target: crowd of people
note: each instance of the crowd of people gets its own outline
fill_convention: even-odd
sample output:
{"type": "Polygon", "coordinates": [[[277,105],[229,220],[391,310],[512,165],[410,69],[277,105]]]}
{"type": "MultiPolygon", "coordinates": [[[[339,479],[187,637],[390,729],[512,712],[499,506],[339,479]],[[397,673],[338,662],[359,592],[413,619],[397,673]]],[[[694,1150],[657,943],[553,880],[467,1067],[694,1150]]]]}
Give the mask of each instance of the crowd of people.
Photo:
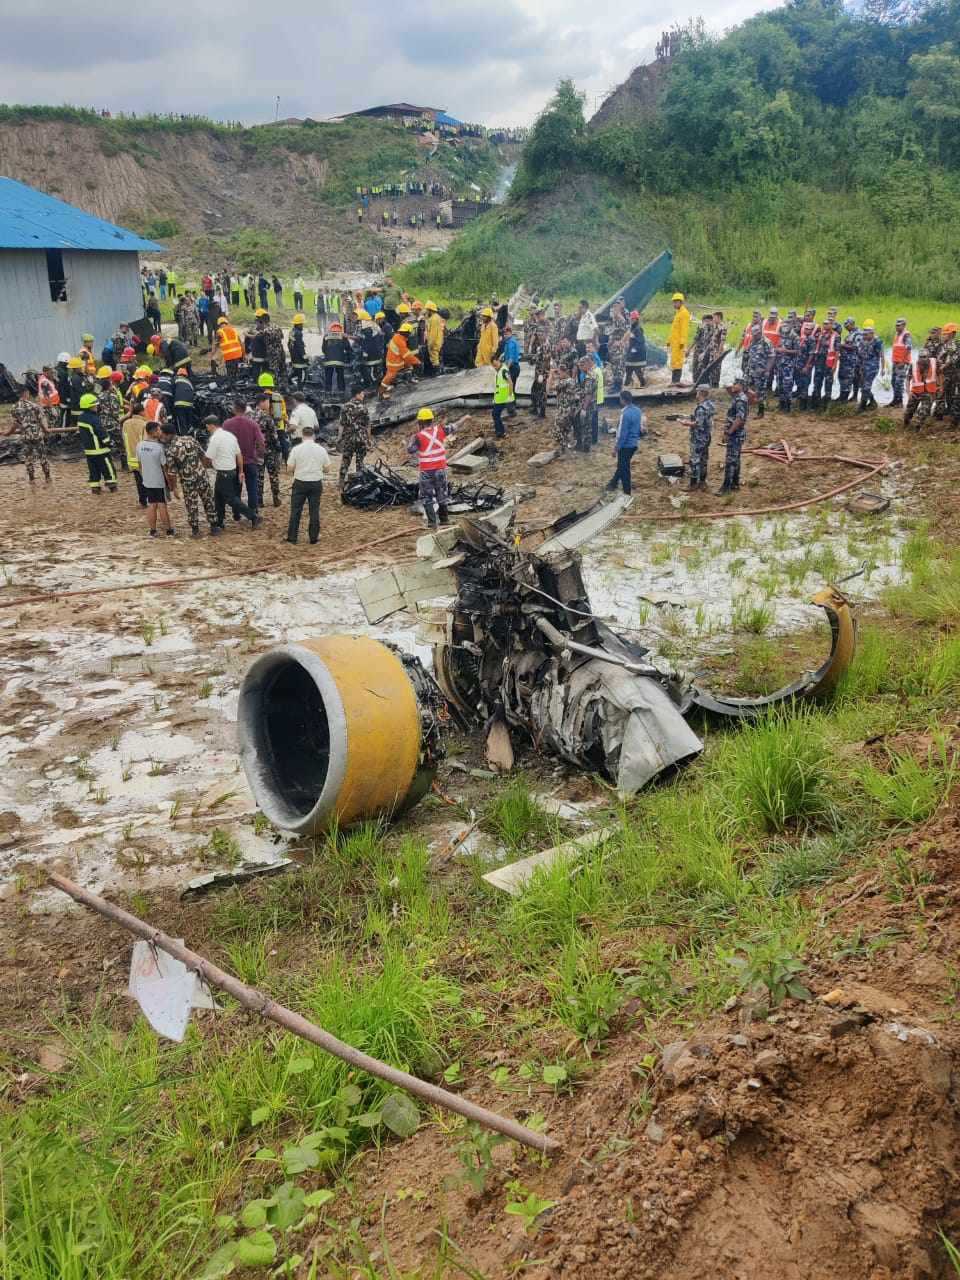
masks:
{"type": "MultiPolygon", "coordinates": [[[[177,337],[164,338],[158,324],[121,326],[97,348],[92,333],[83,333],[76,356],[62,351],[54,364],[28,375],[12,416],[29,482],[52,480],[46,441],[50,430],[77,429],[81,438],[91,493],[116,492],[120,472],[130,471],[152,535],[174,532],[165,495],[182,493],[191,532],[198,537],[204,516],[213,534],[222,529],[226,510],[257,527],[267,484],[275,507],[281,504],[281,470],[293,460],[289,541],[296,541],[303,505],[309,507],[312,542],[323,469],[331,461],[315,438],[320,423],[303,395],[310,367],[303,311],[296,311],[286,334],[263,303],[284,301],[282,280],[264,273],[202,273],[199,287],[179,290],[175,271],[144,268],[145,313],[158,290],[176,299],[177,337]],[[256,391],[237,395],[228,416],[198,414],[193,361],[205,343],[230,387],[255,385],[256,391]],[[240,297],[255,310],[253,324],[241,332],[230,320],[229,308],[240,297]],[[291,450],[292,436],[315,448],[291,450]]],[[[918,345],[904,317],[896,320],[889,356],[872,320],[839,322],[835,307],[818,323],[816,309],[755,312],[734,345],[721,311],[704,312],[690,341],[693,320],[682,293],[675,293],[667,353],[673,381],[679,382],[690,364],[697,400],[690,418],[689,482],[691,490],[705,490],[721,369],[732,352],[735,371],[724,433],[724,493],[738,489],[740,457],[749,415],[763,416],[771,393],[784,411],[823,409],[837,392],[837,403],[858,402],[861,413],[876,406],[875,383],[888,372],[893,404],[904,408],[904,424],[918,427],[930,416],[960,420],[960,343],[955,323],[932,329],[918,345]]],[[[567,316],[560,302],[546,304],[535,295],[524,315],[516,317],[496,295],[471,307],[455,332],[464,365],[493,371],[492,423],[495,437],[503,438],[517,412],[517,384],[523,359],[532,367],[532,416],[546,418],[549,398],[554,397],[553,435],[558,456],[587,453],[600,442],[600,408],[618,395],[617,468],[607,487],[631,491],[630,463],[647,424],[633,396],[647,382],[647,343],[641,316],[618,297],[600,322],[586,298],[567,316]]],[[[319,289],[315,295],[324,404],[339,404],[340,489],[353,466],[362,470],[371,440],[367,394],[388,398],[403,380],[434,377],[446,367],[449,311],[399,290],[387,276],[383,285],[359,290],[319,289]]],[[[443,519],[446,508],[442,477],[427,477],[422,486],[427,519],[443,519]]],[[[430,436],[428,456],[442,456],[443,423],[418,429],[430,436]]],[[[304,281],[297,276],[292,289],[294,306],[304,305],[304,281]]]]}

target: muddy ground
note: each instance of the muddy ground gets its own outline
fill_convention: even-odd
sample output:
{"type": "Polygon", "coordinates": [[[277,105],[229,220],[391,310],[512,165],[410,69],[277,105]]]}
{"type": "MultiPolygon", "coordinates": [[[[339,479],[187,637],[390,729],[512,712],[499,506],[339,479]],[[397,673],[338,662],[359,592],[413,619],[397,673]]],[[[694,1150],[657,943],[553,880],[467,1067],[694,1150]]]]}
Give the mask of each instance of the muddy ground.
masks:
{"type": "MultiPolygon", "coordinates": [[[[287,507],[267,508],[261,530],[231,525],[221,539],[149,538],[128,476],[116,495],[90,496],[82,464],[55,463],[53,485],[29,487],[19,467],[0,468],[0,671],[0,933],[0,1033],[11,1067],[27,1063],[62,1010],[88,1010],[106,994],[119,1025],[135,1018],[121,999],[130,944],[122,932],[82,916],[42,883],[48,867],[135,903],[171,933],[208,945],[211,899],[179,900],[188,879],[242,863],[304,858],[307,852],[259,822],[237,762],[234,719],[238,686],[248,662],[272,643],[329,630],[365,630],[417,649],[416,622],[403,614],[368,629],[353,590],[360,571],[411,556],[423,523],[406,511],[362,513],[340,506],[328,486],[318,547],[282,543],[287,507]],[[57,594],[149,582],[166,584],[98,594],[57,594]]],[[[953,814],[937,834],[938,931],[922,955],[911,938],[851,970],[821,959],[814,986],[822,996],[842,979],[882,988],[881,1006],[849,1039],[833,1006],[817,1003],[767,1029],[745,1026],[736,1009],[705,1029],[663,1032],[686,1045],[651,1078],[637,1068],[651,1045],[627,1031],[589,1088],[566,1099],[534,1099],[570,1135],[568,1155],[541,1174],[524,1164],[523,1181],[559,1204],[536,1240],[537,1270],[521,1228],[493,1219],[483,1201],[452,1201],[460,1243],[485,1273],[500,1276],[522,1262],[537,1275],[870,1277],[937,1275],[919,1240],[930,1237],[930,1207],[951,1202],[941,1169],[951,1163],[948,1097],[956,1031],[934,1000],[956,951],[957,833],[953,814]],[[635,1103],[651,1115],[643,1137],[616,1137],[635,1103]],[[722,1131],[737,1135],[737,1159],[720,1160],[714,1137],[722,1131]],[[887,1022],[928,1031],[900,1039],[887,1022]]],[[[787,466],[745,455],[742,491],[732,499],[685,494],[656,475],[657,451],[685,451],[686,429],[657,409],[635,460],[633,512],[584,555],[592,600],[598,611],[636,629],[657,653],[680,633],[670,618],[684,616],[685,660],[695,672],[721,669],[735,688],[739,640],[731,629],[728,596],[759,589],[762,573],[815,538],[835,541],[850,567],[868,539],[842,499],[775,524],[747,521],[752,548],[705,543],[697,522],[655,522],[684,510],[746,510],[783,504],[846,482],[852,469],[827,460],[787,466]],[[702,628],[691,621],[701,598],[712,612],[702,628]]],[[[936,426],[924,440],[878,429],[874,419],[771,415],[750,427],[752,445],[783,438],[812,454],[891,459],[889,471],[868,487],[892,499],[868,574],[850,587],[864,604],[897,575],[898,546],[919,518],[940,536],[956,536],[958,434],[936,426]]],[[[534,473],[525,459],[551,445],[551,425],[519,413],[489,478],[524,495],[518,518],[535,522],[593,502],[613,469],[612,442],[534,473]]],[[[463,807],[454,812],[439,797],[410,816],[407,825],[441,844],[455,816],[480,804],[489,783],[463,770],[483,766],[478,742],[463,739],[440,774],[440,790],[463,807]]],[[[442,1137],[432,1129],[363,1169],[373,1201],[404,1187],[437,1182],[442,1137]]],[[[398,1209],[388,1234],[397,1265],[414,1266],[435,1244],[424,1229],[430,1197],[398,1209]]],[[[814,618],[802,600],[818,584],[801,578],[777,590],[771,634],[788,637],[814,618]]],[[[853,904],[839,907],[845,929],[898,910],[870,887],[853,904]]],[[[529,753],[523,763],[547,790],[583,784],[529,753]]],[[[394,466],[404,461],[404,435],[397,428],[377,439],[377,451],[394,466]]],[[[485,415],[475,414],[463,437],[493,433],[485,415]]],[[[711,490],[720,482],[721,450],[713,449],[711,490]]],[[[470,1096],[503,1105],[483,1084],[470,1096]]]]}

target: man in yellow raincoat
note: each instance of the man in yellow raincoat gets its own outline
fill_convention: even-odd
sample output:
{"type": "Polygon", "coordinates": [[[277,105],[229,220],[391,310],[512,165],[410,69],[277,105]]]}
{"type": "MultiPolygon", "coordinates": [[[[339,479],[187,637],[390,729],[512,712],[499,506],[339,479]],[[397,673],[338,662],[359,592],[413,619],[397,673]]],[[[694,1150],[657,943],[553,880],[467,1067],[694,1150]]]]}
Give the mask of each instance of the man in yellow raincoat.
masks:
{"type": "Polygon", "coordinates": [[[484,323],[480,335],[475,361],[475,367],[490,366],[499,347],[500,335],[491,307],[484,307],[481,313],[484,323]]]}
{"type": "Polygon", "coordinates": [[[690,323],[690,311],[686,308],[684,294],[677,292],[672,295],[674,314],[669,336],[669,352],[672,383],[679,383],[687,349],[690,323]]]}
{"type": "Polygon", "coordinates": [[[441,368],[441,356],[445,332],[445,321],[440,315],[434,302],[428,301],[425,306],[427,315],[425,331],[425,342],[428,359],[423,370],[430,375],[439,373],[441,368]]]}

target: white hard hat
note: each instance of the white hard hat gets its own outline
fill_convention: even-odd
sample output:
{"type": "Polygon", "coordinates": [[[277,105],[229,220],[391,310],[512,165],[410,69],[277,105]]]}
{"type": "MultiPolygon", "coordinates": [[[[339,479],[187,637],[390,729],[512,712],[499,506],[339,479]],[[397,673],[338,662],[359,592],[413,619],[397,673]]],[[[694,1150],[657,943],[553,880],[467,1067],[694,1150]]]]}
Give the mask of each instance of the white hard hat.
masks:
{"type": "Polygon", "coordinates": [[[57,358],[57,363],[61,362],[66,363],[70,358],[70,352],[61,352],[57,358]]]}

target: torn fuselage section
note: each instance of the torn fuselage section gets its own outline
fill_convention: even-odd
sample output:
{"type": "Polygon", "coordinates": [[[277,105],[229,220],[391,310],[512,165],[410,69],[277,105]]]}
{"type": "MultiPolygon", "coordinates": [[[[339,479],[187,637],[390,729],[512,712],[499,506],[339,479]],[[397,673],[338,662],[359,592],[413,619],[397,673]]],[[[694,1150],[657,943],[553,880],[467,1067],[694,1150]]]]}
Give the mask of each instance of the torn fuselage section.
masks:
{"type": "Polygon", "coordinates": [[[449,640],[435,646],[435,672],[441,688],[464,715],[487,726],[488,735],[502,737],[503,727],[522,733],[539,749],[611,779],[624,794],[637,791],[655,776],[696,756],[704,745],[686,723],[681,708],[682,688],[646,661],[647,650],[620,637],[592,615],[577,553],[567,548],[530,554],[478,520],[471,521],[458,547],[464,557],[455,569],[459,590],[448,616],[449,640]]]}

